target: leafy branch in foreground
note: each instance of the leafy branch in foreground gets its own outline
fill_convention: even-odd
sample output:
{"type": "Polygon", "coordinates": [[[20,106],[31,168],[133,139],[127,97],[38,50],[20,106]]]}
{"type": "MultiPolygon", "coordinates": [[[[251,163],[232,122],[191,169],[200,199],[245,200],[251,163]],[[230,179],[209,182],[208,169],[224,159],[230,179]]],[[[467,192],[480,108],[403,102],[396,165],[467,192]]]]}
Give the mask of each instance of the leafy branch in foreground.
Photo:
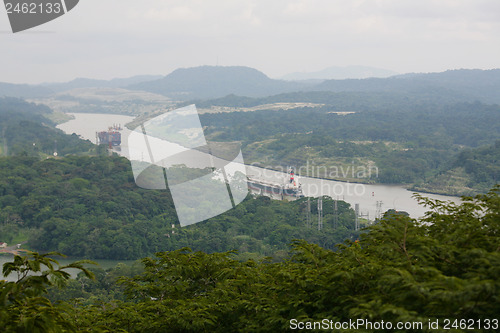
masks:
{"type": "Polygon", "coordinates": [[[25,256],[15,255],[13,262],[8,262],[3,265],[3,276],[17,275],[16,281],[0,281],[0,326],[4,332],[59,332],[74,331],[74,325],[66,318],[71,308],[63,303],[53,304],[45,297],[48,287],[53,286],[63,287],[65,283],[71,276],[65,269],[77,269],[81,271],[89,278],[94,279],[94,274],[82,265],[87,264],[93,264],[93,262],[86,260],[74,262],[68,265],[60,266],[57,260],[50,257],[55,256],[64,256],[56,252],[41,254],[32,252],[25,256]]]}
{"type": "Polygon", "coordinates": [[[319,322],[325,319],[335,322],[364,319],[374,322],[421,322],[424,326],[418,331],[433,332],[427,323],[453,318],[466,318],[475,322],[489,320],[493,325],[475,331],[492,332],[497,328],[500,310],[500,189],[497,185],[488,194],[466,199],[459,205],[420,198],[433,209],[421,220],[415,220],[403,213],[389,212],[355,241],[346,241],[334,251],[300,240],[293,241],[290,257],[277,263],[269,259],[236,261],[232,251],[209,254],[184,248],[174,251],[156,253],[156,257],[143,259],[144,271],[131,277],[119,279],[129,300],[123,301],[114,300],[74,309],[63,304],[52,305],[41,294],[47,284],[54,283],[54,265],[44,256],[36,256],[31,263],[18,258],[4,268],[20,274],[18,282],[2,283],[0,317],[8,332],[58,332],[73,331],[96,332],[278,332],[290,330],[290,320],[319,322]],[[41,279],[25,274],[25,268],[42,273],[41,279]],[[44,264],[48,269],[41,272],[40,264],[44,264]]]}

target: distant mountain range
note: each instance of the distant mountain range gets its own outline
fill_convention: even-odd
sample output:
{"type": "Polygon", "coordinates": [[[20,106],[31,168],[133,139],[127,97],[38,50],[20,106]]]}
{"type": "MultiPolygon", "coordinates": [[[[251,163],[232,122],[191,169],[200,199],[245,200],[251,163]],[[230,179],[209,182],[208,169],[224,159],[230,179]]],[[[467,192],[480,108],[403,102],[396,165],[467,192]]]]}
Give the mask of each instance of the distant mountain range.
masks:
{"type": "Polygon", "coordinates": [[[486,70],[474,70],[463,69],[459,70],[451,70],[439,73],[433,73],[405,74],[383,79],[381,78],[372,78],[360,80],[351,79],[345,80],[328,80],[315,86],[313,89],[319,91],[346,92],[392,92],[404,94],[419,95],[442,95],[443,98],[450,97],[457,98],[461,100],[471,101],[478,100],[487,103],[495,103],[500,104],[500,69],[486,70]]]}
{"type": "Polygon", "coordinates": [[[296,81],[303,80],[328,80],[333,79],[337,80],[352,79],[379,78],[384,78],[400,74],[399,73],[385,69],[363,66],[354,66],[340,67],[334,66],[315,72],[297,72],[285,75],[280,79],[296,81]]]}
{"type": "Polygon", "coordinates": [[[73,80],[69,82],[61,83],[45,83],[41,85],[46,87],[55,92],[60,92],[74,89],[83,88],[122,88],[131,85],[140,83],[146,81],[152,81],[160,78],[164,76],[158,75],[140,75],[127,78],[117,78],[110,80],[100,80],[84,78],[78,78],[73,80]]]}
{"type": "Polygon", "coordinates": [[[417,97],[431,97],[435,100],[440,98],[444,100],[467,101],[479,100],[488,103],[500,103],[500,69],[490,70],[455,70],[438,73],[397,75],[386,78],[350,79],[340,80],[327,80],[317,83],[295,81],[295,82],[271,79],[261,72],[247,67],[226,67],[204,66],[192,68],[179,69],[161,79],[132,85],[126,88],[141,90],[164,95],[176,100],[211,99],[232,95],[252,97],[264,97],[284,93],[316,91],[343,92],[390,92],[417,97]]]}
{"type": "Polygon", "coordinates": [[[241,66],[223,67],[217,66],[202,66],[200,67],[178,69],[161,79],[148,82],[144,82],[129,86],[127,88],[138,90],[143,90],[154,93],[165,95],[172,98],[184,100],[189,99],[204,99],[222,97],[231,94],[243,96],[256,97],[265,96],[304,89],[305,85],[298,83],[271,79],[263,73],[255,69],[241,66]]]}
{"type": "MultiPolygon", "coordinates": [[[[65,83],[50,83],[39,85],[20,85],[0,83],[0,96],[9,96],[31,98],[52,95],[56,93],[77,88],[103,87],[145,91],[163,95],[177,101],[204,100],[224,97],[230,95],[253,97],[264,97],[286,93],[304,93],[317,91],[370,93],[377,92],[390,93],[416,98],[431,96],[433,100],[466,101],[477,101],[500,104],[500,69],[486,70],[454,70],[438,73],[422,73],[398,75],[385,78],[376,78],[310,81],[289,81],[272,79],[256,69],[240,66],[225,67],[219,66],[202,66],[198,67],[177,69],[166,76],[138,76],[122,79],[104,80],[78,79],[65,83]]],[[[360,74],[363,68],[373,70],[368,67],[358,67],[360,74]]],[[[366,69],[365,74],[370,72],[366,69]]]]}
{"type": "Polygon", "coordinates": [[[276,80],[268,77],[258,70],[246,67],[228,67],[204,66],[199,67],[176,70],[162,79],[135,84],[127,87],[128,89],[141,90],[164,95],[176,100],[212,99],[232,95],[251,97],[264,97],[284,93],[321,91],[336,92],[389,92],[414,98],[429,97],[433,100],[454,101],[472,101],[477,100],[487,103],[500,103],[500,69],[488,70],[454,70],[438,73],[396,75],[388,78],[349,79],[341,80],[327,80],[313,84],[309,82],[276,80]]]}
{"type": "Polygon", "coordinates": [[[127,78],[117,78],[110,80],[102,80],[83,78],[78,78],[68,82],[54,83],[44,83],[37,85],[19,84],[15,84],[0,82],[0,97],[5,96],[11,97],[34,98],[47,97],[56,93],[82,88],[121,88],[132,84],[136,84],[145,81],[155,80],[162,77],[161,75],[140,75],[127,78]]]}
{"type": "Polygon", "coordinates": [[[53,91],[47,88],[41,86],[35,85],[19,84],[15,84],[0,82],[0,97],[13,97],[22,98],[20,97],[28,98],[32,98],[41,97],[49,95],[53,93],[53,91]]]}

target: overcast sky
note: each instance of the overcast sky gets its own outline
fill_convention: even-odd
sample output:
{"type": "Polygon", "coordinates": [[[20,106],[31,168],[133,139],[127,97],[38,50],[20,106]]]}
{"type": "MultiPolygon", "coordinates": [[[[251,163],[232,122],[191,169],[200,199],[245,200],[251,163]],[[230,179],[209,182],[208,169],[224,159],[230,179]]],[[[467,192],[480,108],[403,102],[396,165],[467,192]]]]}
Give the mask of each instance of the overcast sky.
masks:
{"type": "Polygon", "coordinates": [[[31,83],[66,81],[79,77],[108,79],[143,74],[167,74],[176,68],[204,65],[241,65],[253,67],[274,78],[291,72],[316,71],[331,66],[365,65],[401,72],[432,72],[463,68],[500,69],[500,0],[80,0],[79,4],[67,14],[53,21],[25,32],[12,34],[5,9],[0,7],[0,82],[31,83]]]}

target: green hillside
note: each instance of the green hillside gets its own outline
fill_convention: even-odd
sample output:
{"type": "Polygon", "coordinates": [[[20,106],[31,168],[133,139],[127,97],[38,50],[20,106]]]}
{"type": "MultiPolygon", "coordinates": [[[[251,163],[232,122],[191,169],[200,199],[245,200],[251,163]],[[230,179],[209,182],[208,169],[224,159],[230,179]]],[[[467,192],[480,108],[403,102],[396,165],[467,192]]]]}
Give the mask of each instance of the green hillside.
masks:
{"type": "MultiPolygon", "coordinates": [[[[476,154],[473,159],[478,162],[462,164],[468,150],[492,143],[500,139],[500,106],[478,103],[466,103],[437,105],[425,102],[419,103],[388,99],[377,105],[374,99],[371,110],[362,106],[358,109],[345,109],[330,103],[320,107],[305,107],[286,110],[266,110],[239,112],[202,114],[201,119],[208,137],[216,141],[241,141],[246,163],[257,163],[268,168],[279,168],[293,166],[304,176],[313,176],[353,182],[403,184],[424,190],[452,194],[468,194],[487,191],[499,181],[494,175],[487,176],[496,169],[491,167],[481,169],[481,159],[486,158],[485,163],[494,164],[496,159],[485,154],[476,154]],[[466,188],[458,192],[444,184],[426,188],[418,184],[426,184],[439,175],[453,168],[466,166],[468,174],[478,174],[466,180],[474,190],[470,191],[466,188]],[[352,110],[350,114],[342,114],[342,110],[352,110]]],[[[358,105],[367,101],[360,98],[358,105]]],[[[339,104],[344,102],[339,94],[339,104]]]]}
{"type": "Polygon", "coordinates": [[[79,153],[84,153],[96,148],[90,142],[81,140],[75,135],[70,136],[55,128],[55,123],[51,120],[52,112],[47,106],[28,103],[23,100],[14,98],[0,98],[0,141],[2,148],[2,155],[19,155],[43,157],[52,156],[55,151],[61,156],[68,154],[79,153]]]}
{"type": "Polygon", "coordinates": [[[39,332],[64,331],[92,332],[282,332],[299,329],[349,332],[362,331],[436,332],[441,330],[495,332],[499,330],[500,296],[499,268],[500,191],[498,187],[487,194],[457,206],[434,201],[423,200],[432,210],[423,221],[416,221],[403,214],[388,213],[356,241],[347,241],[334,251],[300,240],[293,241],[289,256],[278,262],[267,260],[235,260],[233,252],[212,253],[194,252],[187,248],[166,252],[159,252],[142,260],[143,267],[118,265],[114,270],[85,269],[81,261],[69,265],[84,272],[75,280],[67,282],[67,289],[55,290],[56,285],[62,285],[69,277],[45,255],[34,254],[16,259],[4,265],[4,272],[37,272],[39,276],[24,276],[13,282],[0,281],[0,324],[6,332],[28,332],[33,327],[40,327],[39,332]],[[53,302],[49,298],[66,301],[53,302]]]}
{"type": "Polygon", "coordinates": [[[449,164],[442,169],[439,173],[428,182],[415,185],[413,189],[435,192],[439,192],[452,193],[458,195],[469,195],[482,192],[485,193],[492,185],[500,183],[500,140],[491,145],[488,145],[473,149],[467,149],[462,151],[450,159],[449,164]]]}

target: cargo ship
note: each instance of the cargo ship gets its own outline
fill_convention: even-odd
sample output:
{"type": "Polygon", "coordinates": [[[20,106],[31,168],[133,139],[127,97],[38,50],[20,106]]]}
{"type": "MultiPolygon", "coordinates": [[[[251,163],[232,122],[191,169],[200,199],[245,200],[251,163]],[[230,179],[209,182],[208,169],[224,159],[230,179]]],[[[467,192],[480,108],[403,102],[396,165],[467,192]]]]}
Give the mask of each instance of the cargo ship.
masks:
{"type": "Polygon", "coordinates": [[[288,177],[284,184],[280,184],[263,181],[248,177],[248,187],[253,191],[259,194],[269,194],[280,197],[282,199],[296,198],[300,198],[304,197],[301,184],[299,182],[298,178],[291,167],[288,172],[288,177]]]}
{"type": "Polygon", "coordinates": [[[97,133],[98,143],[99,144],[104,144],[110,146],[120,146],[121,144],[121,133],[118,131],[122,130],[121,126],[119,125],[116,125],[109,127],[107,131],[102,131],[97,133]]]}

